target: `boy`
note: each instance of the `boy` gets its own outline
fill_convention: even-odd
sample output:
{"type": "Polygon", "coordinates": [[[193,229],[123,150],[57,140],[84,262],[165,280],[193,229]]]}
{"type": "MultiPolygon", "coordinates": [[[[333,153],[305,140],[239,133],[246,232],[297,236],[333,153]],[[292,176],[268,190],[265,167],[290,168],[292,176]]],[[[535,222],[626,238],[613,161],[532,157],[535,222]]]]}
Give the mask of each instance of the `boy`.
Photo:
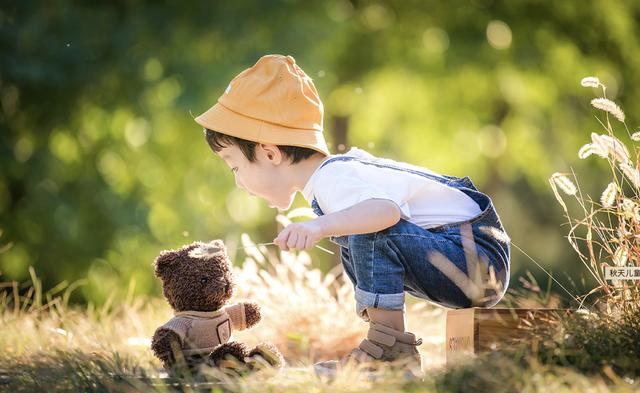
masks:
{"type": "Polygon", "coordinates": [[[331,155],[323,137],[323,106],[313,83],[291,56],[266,55],[234,78],[216,104],[194,120],[205,128],[205,137],[209,145],[229,166],[234,174],[237,186],[265,199],[271,207],[287,210],[299,190],[318,215],[315,219],[289,224],[273,241],[283,249],[309,249],[326,236],[339,246],[343,268],[355,287],[357,314],[370,324],[367,337],[343,359],[323,363],[318,366],[334,369],[351,360],[357,362],[389,361],[402,359],[415,366],[422,365],[417,347],[422,342],[404,328],[404,292],[450,308],[494,306],[505,293],[509,280],[510,243],[490,198],[477,190],[469,178],[441,175],[419,166],[376,157],[358,148],[353,148],[344,154],[331,155]]]}

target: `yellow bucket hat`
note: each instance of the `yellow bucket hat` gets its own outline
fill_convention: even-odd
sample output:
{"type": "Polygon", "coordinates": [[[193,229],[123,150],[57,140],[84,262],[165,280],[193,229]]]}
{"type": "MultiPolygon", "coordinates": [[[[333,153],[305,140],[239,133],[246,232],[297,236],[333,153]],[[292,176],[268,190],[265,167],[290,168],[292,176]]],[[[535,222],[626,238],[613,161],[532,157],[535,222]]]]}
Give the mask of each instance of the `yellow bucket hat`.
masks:
{"type": "Polygon", "coordinates": [[[262,56],[252,67],[245,70],[232,79],[225,91],[218,99],[216,104],[194,119],[197,123],[206,128],[236,137],[261,143],[307,147],[320,152],[327,156],[331,155],[323,135],[323,105],[312,80],[295,62],[294,57],[275,54],[262,56]]]}

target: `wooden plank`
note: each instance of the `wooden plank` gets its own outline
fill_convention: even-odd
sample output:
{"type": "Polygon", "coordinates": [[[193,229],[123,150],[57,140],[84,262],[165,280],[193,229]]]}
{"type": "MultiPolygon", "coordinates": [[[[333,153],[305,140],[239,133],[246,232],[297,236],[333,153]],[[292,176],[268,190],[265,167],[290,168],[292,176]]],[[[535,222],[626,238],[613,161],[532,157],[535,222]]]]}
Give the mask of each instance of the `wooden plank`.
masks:
{"type": "Polygon", "coordinates": [[[572,312],[570,309],[526,309],[504,308],[484,308],[474,307],[472,308],[448,310],[446,317],[446,331],[445,348],[446,364],[463,362],[471,359],[481,352],[497,349],[500,345],[507,344],[510,340],[526,338],[529,333],[522,321],[526,319],[532,323],[544,323],[552,313],[572,312]]]}

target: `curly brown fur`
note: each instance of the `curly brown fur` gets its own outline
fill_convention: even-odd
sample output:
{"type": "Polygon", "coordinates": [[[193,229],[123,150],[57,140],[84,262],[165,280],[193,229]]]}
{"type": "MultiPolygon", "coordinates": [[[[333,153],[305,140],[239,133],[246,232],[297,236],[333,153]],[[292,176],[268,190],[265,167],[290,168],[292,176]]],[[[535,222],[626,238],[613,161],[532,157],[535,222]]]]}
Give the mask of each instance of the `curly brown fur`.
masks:
{"type": "MultiPolygon", "coordinates": [[[[196,241],[179,249],[162,251],[154,262],[156,275],[162,282],[163,294],[174,311],[216,311],[222,308],[232,296],[234,283],[232,273],[232,266],[222,240],[218,239],[208,243],[196,241]]],[[[159,327],[154,334],[151,347],[154,353],[162,362],[165,369],[173,374],[180,371],[176,364],[184,364],[191,370],[204,363],[217,367],[228,354],[237,359],[241,364],[245,364],[245,357],[249,355],[249,350],[243,343],[229,342],[218,346],[209,354],[184,356],[179,335],[170,329],[159,327]]],[[[256,325],[261,321],[261,312],[258,304],[247,301],[244,305],[245,318],[247,329],[256,325]]],[[[255,347],[252,353],[256,356],[261,355],[255,347]]],[[[277,356],[282,357],[276,349],[277,356]]]]}
{"type": "Polygon", "coordinates": [[[172,348],[172,341],[179,349],[181,346],[180,337],[174,332],[168,329],[162,328],[158,328],[153,335],[151,347],[156,357],[158,357],[162,362],[165,369],[172,367],[175,362],[175,357],[172,348]]]}
{"type": "Polygon", "coordinates": [[[228,355],[232,355],[239,363],[244,363],[244,359],[248,354],[247,348],[245,344],[234,341],[231,341],[224,344],[219,345],[213,350],[209,356],[209,358],[214,365],[219,366],[221,361],[226,359],[228,355]]]}
{"type": "Polygon", "coordinates": [[[231,263],[227,255],[224,245],[220,239],[208,244],[198,241],[177,250],[165,250],[155,259],[155,275],[163,281],[163,293],[167,300],[174,310],[179,311],[193,310],[198,311],[214,311],[220,309],[233,294],[233,280],[231,272],[231,263]],[[189,255],[196,247],[218,247],[223,251],[199,257],[189,255]]]}
{"type": "Polygon", "coordinates": [[[260,321],[262,317],[260,307],[258,304],[251,302],[244,302],[246,322],[247,328],[250,328],[256,325],[260,321]]]}

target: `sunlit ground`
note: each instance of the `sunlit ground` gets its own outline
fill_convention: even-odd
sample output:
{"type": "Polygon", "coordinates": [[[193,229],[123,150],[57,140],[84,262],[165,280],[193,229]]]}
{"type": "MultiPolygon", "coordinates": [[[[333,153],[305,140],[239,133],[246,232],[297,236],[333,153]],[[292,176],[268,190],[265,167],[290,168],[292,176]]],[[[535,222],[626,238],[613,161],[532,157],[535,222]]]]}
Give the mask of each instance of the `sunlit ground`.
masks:
{"type": "MultiPolygon", "coordinates": [[[[350,351],[364,337],[367,325],[356,316],[351,283],[345,281],[337,269],[325,275],[313,267],[307,252],[271,254],[262,247],[248,247],[254,251],[235,272],[237,281],[236,298],[250,298],[261,302],[264,318],[256,328],[235,335],[235,339],[255,344],[261,341],[271,341],[281,350],[288,366],[281,372],[264,371],[240,378],[214,371],[204,374],[204,379],[169,379],[150,349],[150,339],[155,329],[172,316],[172,311],[164,299],[128,296],[123,302],[109,302],[98,308],[90,304],[85,308],[69,307],[67,301],[71,287],[61,286],[43,294],[35,271],[31,269],[31,282],[22,289],[17,283],[3,283],[7,290],[1,299],[0,370],[0,390],[18,391],[167,391],[173,387],[189,391],[194,387],[204,390],[215,388],[227,391],[395,391],[436,391],[465,389],[499,391],[524,388],[534,391],[544,391],[554,383],[567,391],[625,391],[634,381],[620,379],[617,384],[607,384],[600,376],[589,377],[567,368],[546,366],[534,363],[527,366],[504,358],[497,358],[483,367],[480,358],[467,369],[449,370],[444,365],[445,309],[414,298],[408,298],[407,319],[409,329],[423,339],[422,352],[425,379],[407,380],[401,372],[389,370],[377,376],[349,369],[332,380],[315,376],[310,366],[316,361],[339,357],[350,351]]],[[[251,244],[251,240],[243,236],[244,245],[251,244]]],[[[528,305],[536,306],[533,297],[528,305]]],[[[129,286],[132,294],[135,282],[129,286]]]]}
{"type": "MultiPolygon", "coordinates": [[[[150,339],[155,329],[172,316],[172,310],[163,298],[129,297],[117,305],[110,301],[98,308],[91,305],[83,309],[67,306],[67,300],[72,288],[62,286],[42,295],[36,272],[30,268],[33,284],[26,292],[18,283],[2,283],[8,290],[2,300],[2,332],[0,346],[5,356],[0,362],[0,385],[36,390],[38,386],[58,386],[62,389],[123,389],[128,385],[151,384],[160,388],[168,383],[165,372],[150,350],[150,339]]],[[[307,253],[281,253],[281,259],[274,259],[260,252],[261,248],[253,251],[241,268],[236,268],[236,298],[250,298],[260,302],[264,318],[256,328],[234,334],[235,339],[253,345],[261,341],[270,341],[276,344],[286,358],[287,366],[278,376],[267,371],[247,379],[263,378],[278,387],[286,381],[323,384],[322,380],[314,376],[310,367],[314,362],[343,356],[359,343],[366,333],[367,324],[356,316],[351,283],[345,282],[342,275],[331,272],[325,275],[312,267],[307,253]]],[[[410,297],[408,306],[407,322],[413,332],[423,339],[422,352],[425,370],[435,370],[444,365],[444,309],[410,297]]],[[[217,375],[229,386],[238,381],[223,375],[217,375]]],[[[350,378],[362,378],[347,372],[350,378]]],[[[343,383],[339,378],[331,384],[343,383]]],[[[129,287],[132,293],[135,282],[129,287]]]]}

